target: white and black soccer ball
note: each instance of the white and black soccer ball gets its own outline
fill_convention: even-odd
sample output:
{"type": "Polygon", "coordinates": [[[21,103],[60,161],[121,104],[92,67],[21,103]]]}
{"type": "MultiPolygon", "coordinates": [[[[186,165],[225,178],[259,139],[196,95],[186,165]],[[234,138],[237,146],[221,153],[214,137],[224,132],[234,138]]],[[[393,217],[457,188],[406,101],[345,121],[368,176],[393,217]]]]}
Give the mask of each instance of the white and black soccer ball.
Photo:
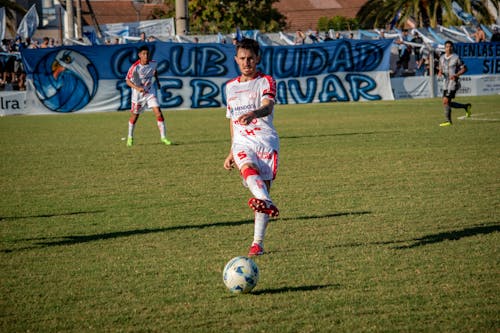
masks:
{"type": "Polygon", "coordinates": [[[233,293],[248,293],[256,286],[259,278],[259,270],[257,265],[252,259],[242,256],[238,256],[229,261],[224,268],[223,273],[223,281],[226,287],[233,293]]]}

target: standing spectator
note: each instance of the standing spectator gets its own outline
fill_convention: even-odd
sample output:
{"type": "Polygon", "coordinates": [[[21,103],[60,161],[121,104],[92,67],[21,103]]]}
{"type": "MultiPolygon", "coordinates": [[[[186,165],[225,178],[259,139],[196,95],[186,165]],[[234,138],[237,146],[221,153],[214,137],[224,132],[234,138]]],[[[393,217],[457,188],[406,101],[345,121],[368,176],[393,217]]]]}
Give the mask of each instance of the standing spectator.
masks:
{"type": "MultiPolygon", "coordinates": [[[[415,31],[412,38],[411,42],[417,44],[423,44],[423,38],[415,31]]],[[[414,46],[413,49],[416,63],[417,62],[420,60],[421,52],[421,47],[419,46],[414,46]]]]}
{"type": "Polygon", "coordinates": [[[166,125],[157,99],[155,87],[153,85],[153,78],[159,90],[161,88],[157,73],[157,63],[149,59],[149,48],[144,45],[139,48],[138,56],[139,58],[129,69],[127,73],[126,80],[127,85],[131,88],[132,92],[131,114],[129,120],[127,146],[130,147],[134,144],[134,131],[138,118],[144,111],[146,107],[152,108],[157,120],[157,124],[160,132],[161,140],[165,145],[171,145],[171,141],[166,138],[166,125]]]}
{"type": "Polygon", "coordinates": [[[140,36],[139,42],[147,42],[146,35],[146,33],[144,32],[142,32],[141,31],[140,36]]]}
{"type": "Polygon", "coordinates": [[[332,39],[327,31],[326,33],[325,31],[323,41],[331,41],[332,39]]]}
{"type": "Polygon", "coordinates": [[[231,170],[234,166],[238,168],[246,186],[254,196],[247,202],[251,209],[255,211],[254,238],[248,254],[250,257],[264,254],[264,239],[269,217],[277,217],[279,213],[270,196],[271,184],[276,175],[278,165],[279,145],[279,138],[273,123],[276,94],[276,81],[270,76],[257,71],[257,66],[260,61],[260,50],[258,42],[252,39],[244,38],[237,44],[235,60],[241,72],[240,76],[228,82],[226,86],[227,106],[226,116],[229,120],[231,139],[231,146],[230,151],[224,162],[224,169],[231,170]]]}
{"type": "Polygon", "coordinates": [[[443,99],[442,99],[446,121],[446,122],[440,124],[441,127],[452,125],[451,112],[452,108],[460,108],[464,109],[467,117],[471,117],[471,104],[463,104],[452,101],[460,87],[459,77],[467,71],[467,68],[459,56],[453,52],[453,42],[449,41],[445,41],[445,53],[440,57],[438,77],[444,77],[443,90],[443,99]]]}
{"type": "Polygon", "coordinates": [[[476,32],[473,34],[475,38],[476,43],[483,42],[487,41],[486,40],[486,36],[485,33],[480,25],[479,24],[476,28],[476,32]]]}
{"type": "Polygon", "coordinates": [[[397,63],[396,73],[397,72],[402,68],[406,73],[408,70],[411,53],[411,47],[405,43],[410,41],[410,39],[407,28],[402,31],[402,35],[400,39],[395,41],[395,43],[399,45],[399,59],[397,63]]]}
{"type": "Polygon", "coordinates": [[[49,46],[49,38],[47,37],[43,37],[42,43],[40,44],[40,48],[48,48],[49,46]]]}
{"type": "Polygon", "coordinates": [[[496,27],[493,28],[493,33],[490,41],[493,42],[500,42],[500,33],[498,28],[496,27]]]}
{"type": "Polygon", "coordinates": [[[304,44],[306,37],[306,36],[303,31],[299,29],[299,30],[296,31],[295,39],[294,43],[296,44],[294,45],[300,45],[304,44]]]}

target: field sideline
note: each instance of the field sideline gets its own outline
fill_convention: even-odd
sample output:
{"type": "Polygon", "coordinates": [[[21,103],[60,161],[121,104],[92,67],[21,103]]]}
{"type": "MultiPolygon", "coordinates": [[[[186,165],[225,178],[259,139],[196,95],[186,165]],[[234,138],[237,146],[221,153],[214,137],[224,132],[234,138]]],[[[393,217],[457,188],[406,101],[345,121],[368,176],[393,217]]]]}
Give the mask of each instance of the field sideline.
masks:
{"type": "Polygon", "coordinates": [[[265,255],[256,259],[262,275],[252,294],[234,296],[224,288],[221,271],[230,258],[247,253],[253,235],[252,212],[245,204],[251,194],[242,186],[237,172],[227,172],[221,167],[229,149],[229,129],[224,109],[164,111],[172,146],[161,145],[153,114],[149,111],[139,119],[134,147],[125,147],[128,112],[39,116],[13,116],[0,118],[0,193],[0,332],[494,332],[500,330],[500,216],[500,96],[458,97],[459,102],[472,102],[473,118],[462,120],[463,110],[453,110],[454,125],[445,129],[437,125],[444,120],[440,99],[276,106],[275,123],[281,137],[280,169],[271,193],[282,214],[268,227],[265,255]]]}

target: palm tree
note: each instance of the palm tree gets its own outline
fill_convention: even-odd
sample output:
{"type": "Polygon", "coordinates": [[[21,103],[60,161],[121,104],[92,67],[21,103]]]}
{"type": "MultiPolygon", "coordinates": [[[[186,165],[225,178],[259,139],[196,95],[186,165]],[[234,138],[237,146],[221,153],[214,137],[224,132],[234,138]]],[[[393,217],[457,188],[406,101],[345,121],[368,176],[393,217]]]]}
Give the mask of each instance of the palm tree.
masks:
{"type": "Polygon", "coordinates": [[[457,25],[461,23],[452,11],[452,3],[455,1],[467,12],[472,13],[480,23],[487,24],[493,23],[494,19],[488,10],[488,3],[492,4],[497,11],[499,10],[499,4],[497,0],[395,0],[371,0],[361,7],[357,14],[357,18],[362,28],[371,28],[384,27],[392,21],[397,14],[400,14],[399,23],[405,22],[409,19],[415,21],[418,27],[423,27],[427,26],[434,27],[438,25],[457,25]]]}
{"type": "Polygon", "coordinates": [[[5,7],[6,23],[6,28],[13,36],[16,34],[17,26],[16,17],[13,13],[17,13],[21,15],[25,15],[27,11],[28,10],[19,5],[15,2],[12,2],[8,0],[0,0],[0,7],[5,7]]]}

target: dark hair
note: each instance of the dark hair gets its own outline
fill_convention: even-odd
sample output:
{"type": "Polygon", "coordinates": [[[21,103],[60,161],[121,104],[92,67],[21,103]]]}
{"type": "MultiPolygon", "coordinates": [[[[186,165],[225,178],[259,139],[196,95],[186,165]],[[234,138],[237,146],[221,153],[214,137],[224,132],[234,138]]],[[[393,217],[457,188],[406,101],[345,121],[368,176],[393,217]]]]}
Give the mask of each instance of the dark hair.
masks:
{"type": "Polygon", "coordinates": [[[148,51],[149,54],[149,50],[148,46],[144,45],[143,45],[139,48],[138,53],[139,53],[143,51],[148,51]]]}
{"type": "Polygon", "coordinates": [[[236,51],[237,53],[240,48],[250,50],[256,55],[259,56],[260,54],[260,48],[259,44],[256,40],[248,38],[244,38],[237,42],[236,47],[236,51]]]}
{"type": "Polygon", "coordinates": [[[444,44],[446,47],[446,44],[450,44],[453,48],[454,44],[451,40],[447,40],[444,44]]]}

